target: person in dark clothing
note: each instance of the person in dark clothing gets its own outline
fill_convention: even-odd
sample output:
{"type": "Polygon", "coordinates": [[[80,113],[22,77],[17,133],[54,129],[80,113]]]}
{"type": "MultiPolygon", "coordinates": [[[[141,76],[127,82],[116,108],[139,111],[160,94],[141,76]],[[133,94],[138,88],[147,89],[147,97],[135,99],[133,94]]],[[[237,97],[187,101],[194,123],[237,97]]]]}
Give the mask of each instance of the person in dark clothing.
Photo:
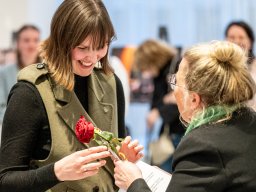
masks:
{"type": "MultiPolygon", "coordinates": [[[[174,92],[183,123],[187,125],[186,132],[174,154],[173,168],[174,170],[171,180],[167,188],[161,191],[174,192],[233,192],[256,191],[256,151],[255,147],[256,143],[256,112],[246,105],[246,102],[251,99],[256,91],[256,85],[246,65],[247,58],[245,52],[237,45],[233,43],[225,41],[215,41],[210,43],[197,45],[187,50],[181,62],[177,73],[172,75],[170,80],[170,84],[174,92]]],[[[147,192],[151,191],[142,177],[141,172],[136,165],[128,161],[117,161],[115,164],[115,182],[118,186],[127,190],[127,192],[147,192]]]]}
{"type": "MultiPolygon", "coordinates": [[[[136,67],[140,72],[145,73],[149,73],[153,80],[154,89],[151,104],[151,109],[146,119],[147,123],[147,127],[150,131],[160,116],[162,118],[163,122],[160,129],[160,136],[163,132],[166,126],[168,130],[175,147],[177,147],[178,144],[185,131],[180,122],[179,117],[179,112],[173,94],[173,92],[169,89],[167,76],[168,77],[171,69],[175,68],[176,63],[177,51],[175,48],[171,47],[166,43],[162,41],[154,40],[151,39],[144,42],[136,49],[134,57],[134,63],[136,67]]],[[[159,166],[166,171],[171,172],[171,168],[172,156],[171,156],[159,165],[154,162],[151,163],[159,166]]]]}
{"type": "Polygon", "coordinates": [[[58,8],[52,19],[50,35],[48,39],[43,42],[41,48],[41,55],[43,59],[43,63],[32,64],[21,70],[18,75],[18,83],[14,85],[9,95],[7,107],[3,122],[0,156],[0,192],[19,191],[44,191],[49,190],[53,192],[74,191],[91,191],[96,192],[117,191],[118,187],[114,185],[113,170],[114,166],[108,150],[106,146],[100,146],[93,140],[87,144],[80,142],[75,133],[75,126],[82,115],[96,127],[111,132],[117,136],[125,138],[120,149],[129,160],[136,161],[142,156],[140,152],[143,148],[136,140],[132,141],[130,136],[126,137],[124,119],[124,96],[121,82],[114,73],[108,62],[107,56],[109,45],[115,34],[111,21],[103,3],[99,0],[65,0],[58,8]]]}

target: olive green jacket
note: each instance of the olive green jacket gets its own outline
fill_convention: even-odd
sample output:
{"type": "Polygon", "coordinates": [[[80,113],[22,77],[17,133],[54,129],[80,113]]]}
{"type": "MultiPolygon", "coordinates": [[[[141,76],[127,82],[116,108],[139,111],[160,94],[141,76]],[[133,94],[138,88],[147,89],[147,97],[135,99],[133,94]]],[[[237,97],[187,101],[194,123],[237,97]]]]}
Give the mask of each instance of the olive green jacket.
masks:
{"type": "MultiPolygon", "coordinates": [[[[64,157],[76,151],[84,149],[93,146],[98,145],[93,141],[87,145],[79,142],[75,135],[75,125],[81,115],[84,115],[87,120],[91,122],[96,126],[104,130],[113,132],[116,136],[118,131],[117,122],[117,109],[116,88],[114,75],[105,75],[101,69],[95,69],[89,77],[88,84],[88,100],[89,110],[87,113],[84,109],[73,91],[69,91],[63,87],[55,84],[49,75],[46,65],[42,64],[34,64],[20,71],[18,78],[18,80],[25,80],[35,85],[41,96],[46,109],[50,127],[52,141],[51,150],[48,157],[46,159],[34,162],[40,167],[55,162],[64,157]]],[[[103,192],[116,191],[117,187],[114,185],[113,172],[114,165],[110,158],[107,158],[107,163],[105,167],[101,168],[98,174],[79,181],[67,181],[60,183],[50,190],[54,192],[71,191],[98,191],[103,192]]]]}

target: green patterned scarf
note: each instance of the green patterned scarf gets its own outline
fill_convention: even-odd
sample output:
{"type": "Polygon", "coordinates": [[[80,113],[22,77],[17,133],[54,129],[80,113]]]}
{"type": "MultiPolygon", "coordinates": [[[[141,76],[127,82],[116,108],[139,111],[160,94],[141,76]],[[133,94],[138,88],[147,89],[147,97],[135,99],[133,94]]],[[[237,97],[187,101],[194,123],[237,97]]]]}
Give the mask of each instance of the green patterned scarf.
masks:
{"type": "Polygon", "coordinates": [[[186,135],[192,130],[204,124],[216,122],[223,119],[223,120],[227,118],[231,117],[231,115],[238,107],[237,105],[233,106],[222,106],[219,105],[215,106],[211,106],[205,109],[201,112],[196,115],[189,124],[188,128],[186,130],[185,135],[186,135]]]}

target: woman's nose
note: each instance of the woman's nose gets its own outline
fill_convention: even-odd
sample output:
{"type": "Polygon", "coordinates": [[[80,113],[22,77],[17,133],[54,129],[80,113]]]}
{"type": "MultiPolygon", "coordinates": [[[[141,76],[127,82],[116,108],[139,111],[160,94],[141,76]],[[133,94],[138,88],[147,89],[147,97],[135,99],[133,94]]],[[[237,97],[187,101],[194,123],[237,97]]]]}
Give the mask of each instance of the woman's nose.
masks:
{"type": "Polygon", "coordinates": [[[92,63],[96,63],[99,59],[99,54],[97,50],[93,50],[91,53],[91,54],[90,58],[92,63]]]}

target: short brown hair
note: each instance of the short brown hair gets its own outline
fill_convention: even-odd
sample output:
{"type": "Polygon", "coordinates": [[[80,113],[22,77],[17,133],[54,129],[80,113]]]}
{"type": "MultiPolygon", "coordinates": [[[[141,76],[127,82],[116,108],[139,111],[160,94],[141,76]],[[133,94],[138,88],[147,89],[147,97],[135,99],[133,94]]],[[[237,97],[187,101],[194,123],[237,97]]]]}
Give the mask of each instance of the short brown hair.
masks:
{"type": "MultiPolygon", "coordinates": [[[[93,39],[93,50],[103,46],[106,42],[110,42],[115,36],[115,34],[113,26],[107,11],[101,0],[64,0],[55,13],[52,19],[50,35],[48,39],[44,41],[41,47],[41,55],[47,64],[52,77],[55,82],[70,90],[72,90],[74,86],[74,76],[72,68],[72,64],[71,51],[77,46],[84,41],[85,38],[91,35],[93,39]]],[[[107,74],[113,71],[112,70],[107,59],[107,55],[100,60],[103,71],[107,74]]]]}

